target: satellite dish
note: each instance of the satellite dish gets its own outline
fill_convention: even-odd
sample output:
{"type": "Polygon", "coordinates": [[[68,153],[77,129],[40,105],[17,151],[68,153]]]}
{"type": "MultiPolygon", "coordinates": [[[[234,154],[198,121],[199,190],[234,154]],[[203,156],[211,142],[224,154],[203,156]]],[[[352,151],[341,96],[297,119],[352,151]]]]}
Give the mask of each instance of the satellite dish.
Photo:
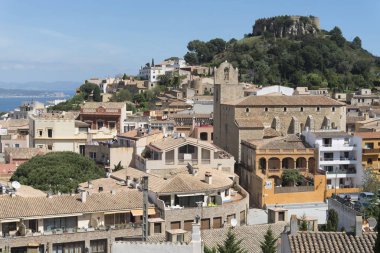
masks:
{"type": "Polygon", "coordinates": [[[377,223],[376,219],[372,217],[371,218],[367,218],[369,219],[367,220],[370,228],[372,229],[376,227],[377,223]]]}
{"type": "Polygon", "coordinates": [[[18,181],[13,181],[11,184],[12,187],[17,190],[18,189],[22,186],[21,185],[18,181]]]}
{"type": "Polygon", "coordinates": [[[231,225],[232,227],[236,227],[237,226],[237,222],[236,218],[232,218],[234,219],[231,219],[231,225]]]}

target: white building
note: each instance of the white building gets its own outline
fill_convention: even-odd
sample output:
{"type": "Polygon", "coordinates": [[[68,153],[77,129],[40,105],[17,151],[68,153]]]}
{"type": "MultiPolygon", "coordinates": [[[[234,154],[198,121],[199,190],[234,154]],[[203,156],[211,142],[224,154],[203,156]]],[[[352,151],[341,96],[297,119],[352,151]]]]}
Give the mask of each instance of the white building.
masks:
{"type": "Polygon", "coordinates": [[[294,92],[294,89],[292,88],[287,87],[278,85],[275,85],[271,86],[263,87],[259,89],[257,89],[248,94],[250,95],[257,96],[272,95],[276,94],[277,95],[281,95],[292,96],[294,92]]]}
{"type": "Polygon", "coordinates": [[[186,65],[185,61],[181,59],[176,59],[178,60],[171,60],[165,61],[157,65],[151,66],[145,66],[140,68],[138,76],[142,79],[154,83],[159,81],[159,77],[166,74],[168,72],[170,72],[186,66],[186,65]]]}
{"type": "Polygon", "coordinates": [[[29,102],[25,102],[13,111],[12,110],[9,114],[9,118],[14,119],[28,119],[28,116],[31,115],[37,115],[46,112],[46,109],[43,103],[36,101],[31,101],[29,102]]]}
{"type": "Polygon", "coordinates": [[[341,131],[335,130],[327,130],[315,132],[305,130],[307,131],[302,132],[306,142],[317,149],[317,167],[319,171],[326,174],[327,182],[327,189],[352,188],[358,187],[361,185],[363,176],[362,161],[361,137],[353,136],[341,131]]]}

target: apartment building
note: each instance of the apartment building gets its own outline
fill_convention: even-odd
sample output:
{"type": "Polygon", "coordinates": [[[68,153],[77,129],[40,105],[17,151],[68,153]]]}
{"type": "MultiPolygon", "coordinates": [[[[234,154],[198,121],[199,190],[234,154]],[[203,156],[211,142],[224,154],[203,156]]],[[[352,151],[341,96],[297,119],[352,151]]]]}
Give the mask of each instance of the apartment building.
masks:
{"type": "Polygon", "coordinates": [[[360,137],[350,135],[344,132],[336,130],[316,131],[305,130],[302,134],[305,141],[310,145],[316,149],[317,169],[319,173],[325,173],[327,181],[326,184],[328,190],[332,190],[336,193],[355,191],[358,192],[361,185],[363,177],[362,158],[362,141],[360,137]]]}
{"type": "Polygon", "coordinates": [[[355,136],[360,137],[362,140],[362,165],[364,169],[368,169],[372,170],[375,174],[380,174],[380,132],[357,132],[356,131],[355,136]]]}
{"type": "Polygon", "coordinates": [[[249,192],[251,206],[262,208],[274,205],[289,204],[293,203],[302,204],[313,202],[318,203],[324,202],[325,198],[326,180],[324,175],[318,173],[316,166],[315,149],[303,140],[297,135],[288,135],[284,137],[278,137],[267,139],[242,141],[242,165],[238,167],[237,173],[240,177],[241,185],[249,192]],[[295,184],[289,185],[282,176],[287,170],[297,170],[301,177],[295,184]]]}
{"type": "MultiPolygon", "coordinates": [[[[79,195],[60,195],[44,197],[25,197],[2,195],[0,203],[1,212],[0,217],[1,224],[0,229],[0,249],[4,252],[50,252],[54,253],[65,252],[110,252],[111,246],[117,240],[141,240],[142,232],[141,228],[143,199],[141,192],[135,189],[130,189],[125,191],[92,193],[83,192],[79,195]]],[[[155,217],[156,213],[153,205],[149,204],[149,217],[155,217]]]]}
{"type": "Polygon", "coordinates": [[[105,141],[112,140],[117,134],[116,129],[111,130],[106,128],[99,129],[90,129],[90,125],[82,121],[76,120],[78,116],[78,113],[73,112],[64,112],[60,113],[48,113],[30,116],[29,124],[30,132],[30,147],[41,148],[54,151],[71,151],[85,155],[85,145],[90,142],[95,141],[105,141]]]}
{"type": "Polygon", "coordinates": [[[230,154],[219,148],[211,143],[193,138],[184,136],[183,134],[172,134],[174,135],[162,138],[148,144],[142,152],[137,154],[135,158],[135,162],[136,168],[145,171],[162,171],[174,169],[186,166],[187,164],[196,165],[205,168],[218,168],[223,171],[233,173],[235,160],[230,154]]]}
{"type": "Polygon", "coordinates": [[[124,122],[126,118],[126,103],[112,102],[87,102],[81,106],[79,117],[79,120],[89,124],[90,128],[94,130],[96,129],[101,130],[105,128],[110,131],[115,131],[118,133],[124,132],[124,122]]]}
{"type": "Polygon", "coordinates": [[[25,148],[29,147],[29,121],[26,119],[8,119],[0,122],[0,153],[3,153],[5,148],[25,148]]]}
{"type": "Polygon", "coordinates": [[[149,199],[154,203],[161,216],[162,221],[165,226],[166,230],[174,230],[191,231],[193,221],[194,217],[198,215],[201,219],[201,230],[231,226],[232,218],[238,221],[238,226],[246,224],[246,218],[249,205],[249,197],[247,192],[243,188],[239,186],[238,179],[236,175],[216,169],[206,168],[199,166],[188,165],[175,169],[164,171],[154,171],[146,172],[133,168],[128,168],[112,173],[109,179],[92,180],[91,184],[94,191],[100,186],[104,189],[111,187],[115,189],[127,188],[126,186],[138,187],[140,180],[143,176],[148,176],[149,199]]]}
{"type": "Polygon", "coordinates": [[[9,113],[9,118],[14,119],[25,119],[27,120],[29,115],[37,115],[43,113],[45,113],[47,110],[44,104],[40,102],[36,101],[32,101],[28,102],[24,102],[17,108],[9,113]]]}

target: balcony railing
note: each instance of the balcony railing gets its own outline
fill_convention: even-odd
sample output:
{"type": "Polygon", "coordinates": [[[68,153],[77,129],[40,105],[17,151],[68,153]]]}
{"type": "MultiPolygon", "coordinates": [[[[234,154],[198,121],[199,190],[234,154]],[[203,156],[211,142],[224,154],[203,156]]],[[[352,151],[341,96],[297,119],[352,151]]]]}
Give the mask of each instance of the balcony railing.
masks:
{"type": "Polygon", "coordinates": [[[350,161],[350,160],[354,161],[357,159],[353,157],[348,158],[348,157],[333,158],[329,158],[321,157],[321,161],[350,161]]]}
{"type": "MultiPolygon", "coordinates": [[[[52,235],[69,234],[80,233],[100,231],[118,230],[127,229],[135,229],[140,228],[142,227],[142,223],[128,223],[124,224],[118,224],[106,226],[91,227],[85,228],[84,227],[80,228],[80,227],[67,228],[61,227],[63,228],[57,228],[46,230],[42,232],[32,232],[32,230],[28,228],[26,229],[25,234],[20,235],[18,231],[17,230],[13,231],[9,231],[9,233],[3,235],[3,238],[14,238],[34,236],[47,236],[52,235]]],[[[1,236],[0,239],[1,241],[1,236]]]]}
{"type": "Polygon", "coordinates": [[[294,186],[290,186],[286,187],[276,187],[274,188],[274,192],[275,194],[288,193],[307,192],[314,191],[314,186],[300,186],[292,187],[294,186]]]}
{"type": "Polygon", "coordinates": [[[369,149],[365,148],[364,150],[363,148],[363,153],[380,153],[380,148],[376,148],[375,150],[375,148],[369,149]]]}
{"type": "Polygon", "coordinates": [[[335,174],[356,174],[356,169],[346,169],[348,170],[342,169],[338,169],[340,170],[330,171],[326,171],[326,174],[330,174],[328,175],[335,174]]]}

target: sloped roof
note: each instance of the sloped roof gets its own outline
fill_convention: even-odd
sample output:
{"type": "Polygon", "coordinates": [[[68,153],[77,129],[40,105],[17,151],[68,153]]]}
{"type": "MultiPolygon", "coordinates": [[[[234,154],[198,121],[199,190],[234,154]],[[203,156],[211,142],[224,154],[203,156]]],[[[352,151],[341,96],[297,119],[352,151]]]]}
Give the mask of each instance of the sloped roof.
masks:
{"type": "Polygon", "coordinates": [[[81,106],[81,108],[86,109],[95,109],[101,107],[108,109],[121,109],[126,106],[126,103],[122,102],[87,102],[81,106]]]}
{"type": "Polygon", "coordinates": [[[250,96],[226,103],[224,104],[239,106],[255,106],[259,107],[266,106],[344,106],[346,103],[339,102],[333,99],[326,96],[301,96],[296,95],[292,96],[250,96]]]}
{"type": "Polygon", "coordinates": [[[373,247],[375,244],[377,233],[371,232],[364,233],[360,236],[351,235],[344,232],[299,232],[295,235],[288,235],[289,240],[290,244],[291,253],[323,253],[327,252],[354,253],[374,253],[373,247]]]}
{"type": "Polygon", "coordinates": [[[174,138],[173,136],[169,136],[169,137],[158,140],[149,144],[150,147],[160,150],[165,150],[173,148],[181,145],[186,143],[191,144],[195,146],[199,146],[206,147],[210,149],[219,149],[219,148],[212,144],[206,141],[202,141],[195,138],[187,137],[186,138],[182,137],[174,138]]]}
{"type": "Polygon", "coordinates": [[[301,149],[312,148],[308,144],[300,139],[300,137],[294,134],[292,134],[282,137],[277,137],[268,139],[252,140],[246,141],[249,143],[253,146],[258,149],[301,149]]]}
{"type": "Polygon", "coordinates": [[[235,121],[238,127],[241,128],[264,128],[264,126],[262,122],[256,118],[250,117],[252,118],[239,118],[235,119],[235,121]]]}
{"type": "Polygon", "coordinates": [[[128,191],[121,191],[114,194],[108,193],[102,193],[92,194],[87,196],[86,202],[81,202],[79,195],[69,196],[71,195],[53,196],[51,198],[43,197],[28,198],[3,196],[0,200],[0,219],[6,219],[53,215],[58,215],[96,212],[118,210],[127,210],[137,208],[142,208],[143,200],[142,193],[137,190],[132,190],[128,191]]]}
{"type": "Polygon", "coordinates": [[[12,159],[19,159],[28,160],[32,158],[37,155],[43,155],[47,153],[49,151],[44,149],[38,148],[14,148],[8,147],[4,149],[4,153],[10,156],[12,156],[12,159]]]}

